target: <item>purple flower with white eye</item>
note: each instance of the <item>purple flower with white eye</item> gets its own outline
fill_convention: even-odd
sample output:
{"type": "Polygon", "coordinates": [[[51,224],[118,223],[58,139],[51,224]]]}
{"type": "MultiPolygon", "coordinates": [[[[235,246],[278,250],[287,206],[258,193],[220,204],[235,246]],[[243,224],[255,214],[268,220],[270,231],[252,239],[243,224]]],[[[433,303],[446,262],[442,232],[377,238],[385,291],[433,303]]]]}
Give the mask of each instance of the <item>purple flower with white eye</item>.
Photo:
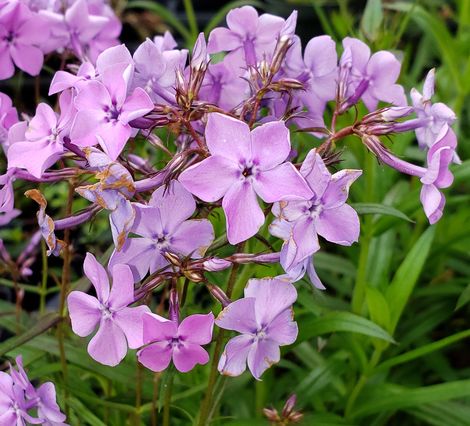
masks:
{"type": "MultiPolygon", "coordinates": [[[[434,94],[434,84],[435,70],[431,69],[427,75],[423,87],[423,94],[421,94],[414,88],[410,91],[414,109],[421,124],[416,130],[416,136],[419,144],[422,149],[426,147],[431,148],[436,141],[438,136],[442,130],[447,131],[447,128],[453,124],[456,119],[455,113],[446,105],[440,102],[433,105],[431,99],[434,94]]],[[[459,162],[458,156],[453,161],[459,162]]]]}
{"type": "Polygon", "coordinates": [[[138,47],[133,56],[135,64],[134,87],[139,87],[145,90],[149,95],[154,102],[175,103],[175,90],[176,70],[184,67],[187,56],[187,50],[164,50],[149,39],[148,39],[138,47]]]}
{"type": "Polygon", "coordinates": [[[154,372],[160,372],[166,369],[172,359],[177,370],[184,373],[193,369],[197,363],[203,365],[209,361],[209,354],[200,346],[210,343],[212,336],[214,317],[212,313],[204,315],[200,314],[191,315],[187,317],[179,324],[175,321],[168,320],[160,316],[150,313],[146,313],[143,318],[143,338],[145,347],[139,350],[137,354],[139,362],[154,372]]]}
{"type": "Polygon", "coordinates": [[[73,105],[70,91],[61,94],[60,99],[61,115],[59,116],[54,112],[50,106],[44,103],[39,104],[36,110],[36,113],[29,123],[22,138],[16,141],[9,137],[9,147],[7,152],[8,164],[9,168],[16,167],[25,169],[35,177],[40,178],[46,169],[51,166],[60,159],[64,152],[64,138],[68,137],[72,120],[75,112],[73,105]]]}
{"type": "Polygon", "coordinates": [[[13,107],[11,99],[5,94],[0,92],[0,144],[4,144],[6,142],[8,134],[8,130],[16,123],[18,122],[18,114],[16,108],[13,107]]]}
{"type": "Polygon", "coordinates": [[[363,42],[354,38],[346,37],[343,41],[344,52],[341,58],[340,67],[346,72],[340,73],[340,80],[346,79],[346,81],[340,81],[340,85],[345,85],[347,99],[343,109],[352,106],[362,99],[369,111],[375,110],[379,101],[387,102],[399,106],[403,106],[407,104],[406,98],[403,87],[395,83],[399,76],[400,72],[401,64],[391,52],[385,51],[380,51],[375,53],[371,56],[370,48],[363,42]]]}
{"type": "Polygon", "coordinates": [[[318,234],[331,242],[343,245],[350,245],[358,240],[360,227],[358,215],[346,202],[350,185],[362,174],[362,170],[341,170],[333,175],[329,172],[320,156],[315,150],[311,150],[304,161],[300,171],[313,192],[313,197],[307,201],[283,202],[273,207],[273,212],[277,218],[270,227],[273,234],[280,234],[275,229],[286,225],[282,221],[288,221],[292,226],[288,233],[290,237],[285,240],[281,253],[281,264],[286,272],[308,258],[320,248],[318,240],[318,234]]]}
{"type": "Polygon", "coordinates": [[[201,258],[214,239],[214,232],[210,221],[206,219],[195,219],[189,220],[196,208],[195,201],[189,192],[177,181],[172,181],[168,187],[161,187],[154,192],[148,205],[133,203],[136,215],[131,231],[141,238],[128,238],[120,251],[114,251],[109,262],[110,267],[117,264],[129,264],[134,275],[135,281],[141,280],[148,272],[153,273],[169,264],[164,255],[165,251],[193,258],[201,258]]]}
{"type": "Polygon", "coordinates": [[[13,0],[5,3],[3,7],[0,7],[0,80],[9,78],[13,76],[15,70],[14,65],[31,75],[35,76],[39,74],[43,64],[43,53],[40,48],[40,43],[48,37],[48,29],[43,19],[36,14],[32,13],[26,5],[20,1],[13,0]]]}
{"type": "Polygon", "coordinates": [[[259,17],[256,9],[251,6],[244,6],[242,7],[233,9],[227,14],[226,19],[228,28],[218,27],[211,31],[208,41],[208,53],[215,53],[223,51],[229,51],[230,60],[239,66],[254,65],[262,58],[264,53],[271,53],[275,46],[277,38],[285,23],[284,19],[270,14],[264,14],[259,17]]]}
{"type": "Polygon", "coordinates": [[[72,128],[70,137],[75,144],[82,146],[89,146],[99,144],[113,161],[119,156],[132,132],[129,122],[144,115],[153,109],[153,104],[145,91],[140,88],[136,88],[131,95],[127,97],[127,84],[123,76],[125,65],[106,68],[100,81],[91,81],[86,83],[75,98],[75,106],[78,110],[72,128]]]}
{"type": "Polygon", "coordinates": [[[84,264],[84,272],[96,290],[97,298],[80,291],[72,291],[68,296],[67,301],[74,333],[82,337],[89,336],[99,323],[98,331],[88,344],[88,353],[97,361],[105,365],[114,366],[120,363],[125,356],[128,348],[135,349],[143,345],[142,326],[142,318],[145,312],[151,312],[147,306],[127,307],[134,303],[134,282],[131,270],[127,265],[116,265],[112,268],[113,284],[110,291],[110,285],[107,273],[103,266],[99,264],[92,254],[87,253],[84,264]]]}
{"type": "Polygon", "coordinates": [[[227,219],[227,238],[232,245],[254,236],[266,219],[257,199],[257,195],[267,203],[271,203],[282,200],[303,200],[311,198],[312,193],[307,184],[292,164],[285,161],[291,150],[289,131],[283,122],[270,122],[251,131],[246,123],[218,113],[212,113],[209,117],[205,132],[206,143],[212,155],[201,162],[186,169],[179,177],[180,182],[192,193],[206,202],[214,202],[223,197],[222,205],[227,219]]]}
{"type": "Polygon", "coordinates": [[[278,279],[250,279],[244,292],[245,297],[229,304],[219,315],[215,322],[220,328],[237,331],[240,335],[231,339],[227,344],[219,361],[218,369],[222,374],[230,376],[238,376],[244,372],[247,364],[250,372],[258,380],[265,370],[280,360],[280,346],[288,345],[295,342],[298,332],[297,324],[293,320],[293,313],[292,306],[297,297],[296,289],[290,282],[278,279]]]}
{"type": "Polygon", "coordinates": [[[121,164],[117,162],[112,162],[108,156],[100,150],[93,148],[84,148],[90,168],[97,169],[96,178],[101,180],[95,184],[77,187],[76,190],[81,196],[99,205],[103,208],[111,211],[109,218],[114,242],[117,250],[121,249],[130,230],[133,224],[135,216],[135,212],[131,202],[128,200],[135,194],[135,186],[131,175],[127,169],[121,164]]]}

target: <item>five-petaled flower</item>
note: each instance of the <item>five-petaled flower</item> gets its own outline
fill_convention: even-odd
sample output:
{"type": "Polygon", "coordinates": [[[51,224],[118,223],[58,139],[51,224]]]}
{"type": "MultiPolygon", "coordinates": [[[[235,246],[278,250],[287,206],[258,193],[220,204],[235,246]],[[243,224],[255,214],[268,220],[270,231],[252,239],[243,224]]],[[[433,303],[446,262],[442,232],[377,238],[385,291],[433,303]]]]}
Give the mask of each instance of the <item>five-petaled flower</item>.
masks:
{"type": "Polygon", "coordinates": [[[92,333],[99,323],[98,331],[88,344],[88,352],[95,360],[103,364],[113,366],[119,364],[126,355],[128,347],[134,349],[138,348],[143,345],[142,326],[142,316],[151,310],[146,306],[128,307],[134,303],[134,282],[131,270],[127,265],[114,265],[113,270],[113,284],[110,291],[110,283],[105,269],[92,254],[87,253],[84,264],[84,272],[96,290],[97,298],[80,291],[72,291],[67,298],[72,325],[72,329],[78,336],[85,337],[92,333]]]}

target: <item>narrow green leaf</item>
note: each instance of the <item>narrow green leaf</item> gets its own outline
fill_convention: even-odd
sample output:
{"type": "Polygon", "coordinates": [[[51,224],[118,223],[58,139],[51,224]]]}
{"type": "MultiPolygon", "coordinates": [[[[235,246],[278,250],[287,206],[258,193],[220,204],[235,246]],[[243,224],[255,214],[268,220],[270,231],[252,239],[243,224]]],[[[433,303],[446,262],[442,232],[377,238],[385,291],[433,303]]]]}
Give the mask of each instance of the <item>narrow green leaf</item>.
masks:
{"type": "Polygon", "coordinates": [[[192,38],[191,34],[184,26],[176,16],[167,8],[158,2],[147,0],[134,0],[136,1],[131,1],[126,5],[126,9],[138,8],[150,10],[162,18],[167,23],[171,26],[175,28],[183,37],[187,43],[191,42],[192,38]]]}
{"type": "Polygon", "coordinates": [[[391,311],[391,318],[390,331],[394,331],[402,313],[421,273],[430,250],[435,232],[435,227],[431,226],[421,236],[409,252],[398,269],[391,283],[386,292],[386,298],[389,303],[391,311]]]}
{"type": "Polygon", "coordinates": [[[454,343],[464,339],[470,337],[470,330],[465,330],[432,343],[422,346],[418,348],[389,359],[377,366],[375,370],[378,371],[386,370],[397,365],[403,364],[424,356],[428,355],[433,352],[444,348],[454,343]]]}
{"type": "Polygon", "coordinates": [[[203,32],[208,36],[211,30],[218,26],[222,21],[230,10],[234,8],[239,7],[246,5],[251,5],[261,9],[265,7],[261,2],[254,0],[236,0],[226,4],[215,13],[206,26],[203,32]]]}
{"type": "Polygon", "coordinates": [[[470,283],[463,291],[460,296],[457,302],[456,307],[455,309],[458,310],[459,309],[465,305],[470,302],[470,283]]]}
{"type": "Polygon", "coordinates": [[[380,390],[380,388],[376,391],[368,395],[366,402],[358,406],[352,414],[353,418],[365,416],[386,411],[394,411],[430,403],[466,397],[470,397],[470,380],[461,380],[452,382],[412,389],[401,388],[396,390],[397,394],[384,395],[380,390]]]}
{"type": "Polygon", "coordinates": [[[320,318],[310,318],[303,321],[299,321],[300,329],[298,342],[299,343],[312,337],[324,334],[339,332],[346,332],[363,334],[368,336],[378,338],[393,343],[394,341],[390,334],[373,322],[367,319],[349,312],[331,312],[320,318]]]}
{"type": "Polygon", "coordinates": [[[370,203],[353,203],[352,206],[358,214],[375,214],[386,215],[395,217],[406,220],[406,221],[413,222],[408,216],[399,210],[393,207],[380,204],[370,203]]]}
{"type": "Polygon", "coordinates": [[[0,344],[0,356],[1,356],[29,341],[35,337],[43,333],[52,327],[59,322],[59,315],[56,313],[49,313],[40,318],[36,322],[33,326],[23,333],[17,336],[12,337],[5,341],[0,344]]]}
{"type": "Polygon", "coordinates": [[[374,41],[377,37],[381,26],[383,21],[382,0],[368,0],[362,17],[361,24],[361,28],[362,30],[369,40],[374,41]]]}
{"type": "Polygon", "coordinates": [[[82,402],[75,398],[69,397],[68,399],[68,403],[73,410],[75,411],[79,418],[81,422],[85,422],[92,426],[107,426],[100,419],[85,406],[82,402]]]}
{"type": "Polygon", "coordinates": [[[366,290],[366,299],[369,312],[372,321],[387,330],[390,328],[390,311],[388,303],[383,294],[377,289],[369,286],[366,290]]]}

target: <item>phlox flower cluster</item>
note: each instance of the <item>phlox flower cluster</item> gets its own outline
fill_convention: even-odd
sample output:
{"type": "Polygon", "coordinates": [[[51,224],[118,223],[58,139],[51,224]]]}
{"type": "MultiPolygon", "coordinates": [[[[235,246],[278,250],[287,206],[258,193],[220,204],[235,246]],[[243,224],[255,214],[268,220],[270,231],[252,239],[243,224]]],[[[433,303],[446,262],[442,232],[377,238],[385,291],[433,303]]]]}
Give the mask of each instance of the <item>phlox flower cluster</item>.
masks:
{"type": "Polygon", "coordinates": [[[39,424],[51,426],[66,426],[66,416],[61,412],[56,400],[56,391],[53,382],[47,382],[36,388],[30,381],[23,367],[22,356],[17,356],[16,361],[17,370],[10,365],[10,373],[0,372],[0,425],[4,426],[32,424],[39,424]]]}
{"type": "MultiPolygon", "coordinates": [[[[91,204],[79,213],[55,220],[46,214],[47,200],[36,190],[27,194],[41,205],[38,217],[40,229],[16,262],[20,271],[34,255],[42,235],[52,256],[68,249],[54,233],[88,223],[99,210],[108,211],[113,245],[109,263],[103,266],[90,252],[85,257],[83,268],[97,295],[75,290],[67,296],[72,329],[81,338],[95,333],[88,344],[88,352],[96,361],[113,367],[123,360],[129,349],[137,349],[138,360],[151,371],[162,371],[172,363],[182,373],[210,361],[205,346],[211,342],[214,327],[239,333],[228,341],[218,362],[219,372],[233,377],[248,369],[256,379],[280,359],[280,346],[294,344],[298,332],[292,309],[297,297],[295,282],[305,277],[318,289],[325,289],[313,265],[323,240],[347,247],[359,240],[360,219],[348,202],[350,186],[361,177],[362,169],[340,169],[342,151],[336,147],[348,136],[357,138],[379,162],[421,180],[421,202],[431,225],[443,215],[445,199],[442,189],[449,187],[453,178],[448,166],[459,161],[452,124],[456,115],[443,103],[433,103],[434,69],[427,76],[422,94],[414,88],[409,102],[404,88],[398,83],[401,63],[391,51],[372,52],[364,42],[347,36],[339,46],[328,36],[314,37],[304,47],[295,32],[297,12],[286,18],[259,13],[250,5],[231,10],[226,17],[227,26],[214,29],[206,40],[201,33],[191,52],[179,49],[170,33],[144,41],[132,54],[125,45],[114,45],[118,25],[105,4],[96,1],[70,1],[65,12],[49,2],[16,2],[0,3],[0,31],[8,32],[0,60],[34,74],[40,71],[42,52],[65,49],[77,57],[54,75],[49,94],[58,96],[58,109],[41,102],[33,116],[19,120],[8,96],[0,95],[0,141],[8,161],[8,170],[1,176],[0,207],[5,223],[15,216],[13,189],[14,180],[49,183],[79,177],[82,183],[74,190],[91,204]],[[221,288],[210,281],[210,274],[246,263],[280,264],[279,276],[249,280],[240,299],[232,300],[231,288],[221,288]],[[221,306],[218,317],[208,310],[183,317],[180,301],[181,283],[203,286],[221,306]],[[394,154],[385,142],[396,133],[416,131],[417,146],[425,152],[425,165],[412,164],[394,154]],[[31,26],[18,24],[34,16],[54,23],[47,44],[32,45],[29,41],[31,26]],[[265,253],[244,253],[245,242],[263,233],[274,242],[265,253]],[[311,146],[304,152],[297,152],[291,140],[294,130],[310,134],[311,146]],[[20,61],[23,39],[38,58],[33,65],[20,61]],[[166,299],[167,311],[152,312],[155,298],[166,299]],[[213,211],[226,219],[222,230],[214,226],[213,211]],[[151,153],[159,150],[166,161],[156,167],[151,153]],[[159,138],[161,128],[168,132],[168,144],[159,138]],[[340,129],[337,123],[350,120],[350,124],[340,129]]],[[[11,65],[3,79],[14,73],[11,65]]]]}

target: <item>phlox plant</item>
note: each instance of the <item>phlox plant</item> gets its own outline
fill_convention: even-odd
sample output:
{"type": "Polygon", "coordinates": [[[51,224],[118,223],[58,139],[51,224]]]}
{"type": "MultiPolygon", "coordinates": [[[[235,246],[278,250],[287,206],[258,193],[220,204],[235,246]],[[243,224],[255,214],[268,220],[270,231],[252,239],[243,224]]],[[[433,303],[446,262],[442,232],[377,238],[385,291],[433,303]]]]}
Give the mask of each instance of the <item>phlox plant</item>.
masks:
{"type": "MultiPolygon", "coordinates": [[[[18,110],[9,95],[0,92],[0,141],[7,166],[0,178],[1,226],[15,226],[27,196],[31,201],[27,208],[37,210],[37,224],[20,250],[1,245],[0,255],[6,274],[14,281],[16,323],[21,325],[24,286],[17,283],[33,279],[42,266],[42,281],[39,294],[41,320],[2,353],[17,354],[16,368],[0,373],[0,425],[124,424],[116,413],[124,411],[130,424],[156,424],[163,406],[163,424],[209,424],[216,420],[224,388],[242,378],[256,389],[267,375],[295,366],[296,360],[282,355],[294,346],[317,356],[327,342],[319,339],[315,350],[300,343],[320,334],[347,331],[362,334],[367,343],[348,337],[349,350],[364,364],[361,376],[350,390],[338,381],[334,382],[347,401],[343,408],[331,407],[351,421],[361,417],[355,402],[384,351],[396,343],[395,330],[408,290],[397,290],[396,306],[376,289],[368,291],[364,269],[373,235],[374,214],[398,220],[411,220],[385,200],[378,202],[370,191],[356,204],[349,194],[374,184],[372,170],[393,170],[414,186],[413,200],[421,204],[423,213],[417,212],[421,228],[437,224],[447,212],[445,189],[450,187],[462,161],[457,153],[454,110],[435,97],[436,69],[430,69],[416,88],[401,85],[401,60],[396,51],[373,49],[357,37],[346,36],[338,42],[328,35],[316,36],[304,43],[296,33],[297,11],[284,18],[245,5],[227,11],[226,25],[198,35],[193,44],[182,50],[169,32],[149,38],[132,51],[118,40],[122,24],[108,2],[99,0],[44,1],[0,0],[0,79],[7,80],[19,71],[36,77],[50,58],[59,58],[59,68],[53,70],[47,98],[37,104],[33,114],[18,110]],[[316,264],[329,252],[354,253],[360,250],[358,279],[350,297],[351,310],[342,302],[325,302],[338,316],[329,325],[297,320],[294,309],[304,315],[314,299],[323,300],[342,290],[322,279],[316,264]],[[202,403],[182,421],[172,405],[181,397],[174,391],[187,374],[192,380],[185,391],[202,403]],[[57,361],[57,368],[34,369],[35,349],[56,348],[43,356],[57,361]],[[47,297],[50,276],[59,282],[55,313],[47,297]],[[414,156],[406,156],[394,140],[405,136],[414,142],[414,156]],[[50,195],[64,187],[62,215],[50,195]],[[362,251],[361,221],[358,214],[366,213],[366,251],[362,251]],[[57,379],[58,393],[50,381],[42,384],[41,370],[57,379]],[[116,378],[126,370],[129,380],[113,389],[116,378]],[[31,365],[32,383],[24,371],[21,354],[31,365]],[[87,403],[101,398],[99,410],[86,410],[87,403]],[[60,264],[63,269],[49,276],[48,265],[60,264]],[[54,327],[57,340],[44,333],[54,327]],[[367,361],[369,347],[375,348],[371,360],[367,361]],[[70,278],[77,271],[79,280],[72,284],[70,278]],[[79,233],[86,235],[86,245],[78,238],[79,233]]],[[[285,425],[302,421],[303,414],[295,408],[297,385],[283,381],[284,410],[264,409],[268,422],[285,425]]],[[[431,226],[414,250],[418,262],[431,226]]],[[[328,397],[314,408],[328,412],[328,397]]]]}

